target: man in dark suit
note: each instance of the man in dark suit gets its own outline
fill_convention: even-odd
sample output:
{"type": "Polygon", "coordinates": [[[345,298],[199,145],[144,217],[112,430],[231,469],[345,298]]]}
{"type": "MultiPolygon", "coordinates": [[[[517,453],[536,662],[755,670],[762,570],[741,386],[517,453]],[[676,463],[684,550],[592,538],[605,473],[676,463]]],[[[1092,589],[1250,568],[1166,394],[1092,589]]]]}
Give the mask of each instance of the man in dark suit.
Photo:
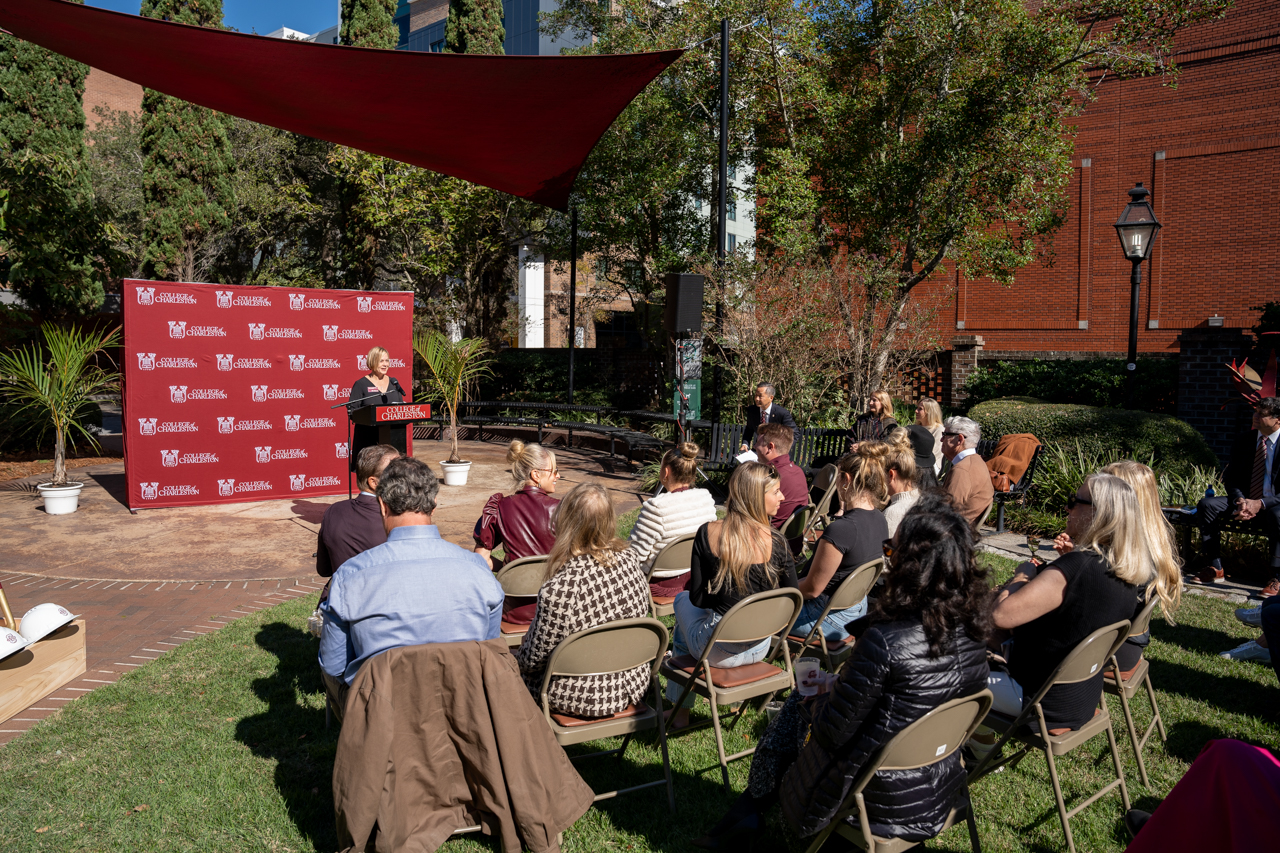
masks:
{"type": "Polygon", "coordinates": [[[333,504],[324,513],[318,538],[318,549],[316,555],[316,570],[321,577],[329,577],[350,558],[387,541],[378,500],[375,494],[380,475],[390,461],[400,456],[397,449],[388,445],[372,445],[360,450],[356,460],[357,484],[361,492],[354,498],[333,504]]]}
{"type": "Polygon", "coordinates": [[[777,391],[771,383],[763,382],[756,386],[753,398],[755,403],[746,409],[746,422],[740,450],[745,451],[752,447],[752,440],[758,427],[766,423],[780,424],[791,429],[794,437],[793,442],[798,443],[800,439],[800,431],[788,409],[772,404],[777,391]]]}
{"type": "Polygon", "coordinates": [[[1254,410],[1251,430],[1237,437],[1225,475],[1228,496],[1205,497],[1197,505],[1196,522],[1201,534],[1200,556],[1204,566],[1197,576],[1200,583],[1214,583],[1223,581],[1223,571],[1219,557],[1221,527],[1227,519],[1256,520],[1270,542],[1273,578],[1262,591],[1261,597],[1270,598],[1280,593],[1280,466],[1277,462],[1276,446],[1280,438],[1280,396],[1261,399],[1254,410]]]}

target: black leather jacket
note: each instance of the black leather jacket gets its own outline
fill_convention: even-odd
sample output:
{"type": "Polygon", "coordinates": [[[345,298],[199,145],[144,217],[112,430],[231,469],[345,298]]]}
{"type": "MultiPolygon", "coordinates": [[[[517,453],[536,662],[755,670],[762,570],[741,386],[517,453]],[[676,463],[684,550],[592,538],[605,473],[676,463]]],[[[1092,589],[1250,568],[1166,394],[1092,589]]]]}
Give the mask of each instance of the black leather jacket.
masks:
{"type": "MultiPolygon", "coordinates": [[[[892,736],[940,704],[957,697],[975,693],[986,686],[988,668],[985,647],[957,629],[950,649],[937,658],[928,658],[928,646],[921,623],[917,620],[875,624],[866,630],[830,693],[820,698],[814,708],[810,739],[783,780],[779,791],[784,812],[800,836],[812,835],[828,824],[841,805],[849,787],[864,765],[892,736]]],[[[879,772],[864,791],[870,827],[878,836],[917,840],[932,837],[941,828],[965,777],[958,752],[943,761],[921,769],[879,772]]]]}

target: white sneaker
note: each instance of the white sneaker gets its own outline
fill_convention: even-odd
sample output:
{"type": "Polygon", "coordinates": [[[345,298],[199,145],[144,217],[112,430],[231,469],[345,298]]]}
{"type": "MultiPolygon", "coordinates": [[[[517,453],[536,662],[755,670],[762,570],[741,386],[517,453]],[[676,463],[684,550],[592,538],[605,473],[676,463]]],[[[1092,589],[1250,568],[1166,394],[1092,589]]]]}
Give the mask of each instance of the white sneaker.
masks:
{"type": "Polygon", "coordinates": [[[1271,654],[1269,649],[1261,647],[1257,642],[1251,640],[1229,651],[1220,653],[1220,657],[1227,659],[1239,661],[1258,661],[1266,663],[1271,663],[1271,654]]]}
{"type": "Polygon", "coordinates": [[[1261,606],[1249,608],[1240,608],[1235,610],[1235,616],[1239,621],[1248,626],[1257,627],[1261,627],[1261,616],[1260,618],[1261,606]]]}

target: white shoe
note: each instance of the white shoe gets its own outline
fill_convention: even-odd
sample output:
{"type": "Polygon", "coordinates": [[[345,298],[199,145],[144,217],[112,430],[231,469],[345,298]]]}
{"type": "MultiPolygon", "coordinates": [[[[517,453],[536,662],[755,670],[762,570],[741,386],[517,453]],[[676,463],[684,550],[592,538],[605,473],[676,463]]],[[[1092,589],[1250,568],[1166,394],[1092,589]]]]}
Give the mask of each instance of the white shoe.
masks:
{"type": "Polygon", "coordinates": [[[1261,647],[1256,641],[1251,640],[1229,651],[1220,653],[1220,657],[1231,660],[1242,661],[1258,661],[1266,663],[1271,663],[1271,654],[1269,649],[1261,647]]]}
{"type": "Polygon", "coordinates": [[[1239,621],[1248,626],[1257,627],[1261,627],[1261,606],[1249,608],[1240,608],[1235,610],[1235,616],[1239,621]]]}

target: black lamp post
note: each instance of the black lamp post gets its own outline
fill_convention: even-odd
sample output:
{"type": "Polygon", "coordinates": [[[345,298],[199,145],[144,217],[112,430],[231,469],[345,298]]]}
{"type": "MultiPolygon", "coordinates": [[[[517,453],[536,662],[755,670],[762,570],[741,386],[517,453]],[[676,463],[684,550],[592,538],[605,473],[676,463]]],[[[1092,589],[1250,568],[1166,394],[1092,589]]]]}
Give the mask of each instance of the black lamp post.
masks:
{"type": "Polygon", "coordinates": [[[1139,289],[1141,282],[1141,266],[1150,255],[1155,238],[1162,227],[1147,199],[1149,192],[1140,181],[1128,192],[1130,200],[1115,225],[1125,257],[1132,263],[1130,318],[1126,386],[1126,406],[1133,409],[1136,383],[1137,340],[1139,316],[1139,289]]]}

